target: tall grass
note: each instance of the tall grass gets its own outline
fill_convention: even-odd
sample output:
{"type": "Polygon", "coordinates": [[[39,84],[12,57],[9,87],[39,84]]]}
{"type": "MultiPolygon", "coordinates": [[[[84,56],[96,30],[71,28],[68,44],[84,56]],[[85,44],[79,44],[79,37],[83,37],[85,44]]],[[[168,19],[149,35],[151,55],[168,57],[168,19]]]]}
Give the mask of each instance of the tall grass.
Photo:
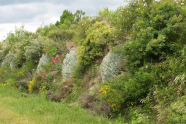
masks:
{"type": "Polygon", "coordinates": [[[86,110],[78,106],[71,106],[66,103],[62,102],[58,103],[50,101],[38,95],[29,95],[18,91],[18,90],[7,87],[4,87],[0,86],[0,123],[4,123],[6,124],[13,123],[17,123],[22,124],[20,123],[37,124],[97,124],[120,123],[122,122],[111,120],[109,120],[100,116],[92,115],[86,110]]]}

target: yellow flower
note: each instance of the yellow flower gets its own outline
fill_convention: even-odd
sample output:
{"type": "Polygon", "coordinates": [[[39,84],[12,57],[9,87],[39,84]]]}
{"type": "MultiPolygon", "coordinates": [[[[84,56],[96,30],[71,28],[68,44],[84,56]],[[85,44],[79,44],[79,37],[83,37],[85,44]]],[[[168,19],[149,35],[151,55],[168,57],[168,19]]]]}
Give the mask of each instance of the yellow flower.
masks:
{"type": "Polygon", "coordinates": [[[1,84],[1,86],[6,86],[10,84],[8,82],[6,83],[1,84]]]}
{"type": "Polygon", "coordinates": [[[19,78],[21,76],[23,76],[24,71],[20,71],[18,74],[19,78]]]}
{"type": "Polygon", "coordinates": [[[109,92],[110,88],[108,85],[106,85],[102,87],[99,91],[101,94],[107,94],[109,92]]]}
{"type": "Polygon", "coordinates": [[[31,81],[29,81],[28,90],[30,93],[31,93],[33,89],[33,85],[34,85],[36,81],[35,78],[31,81]]]}
{"type": "Polygon", "coordinates": [[[98,91],[101,92],[103,91],[103,88],[102,88],[98,91]]]}
{"type": "Polygon", "coordinates": [[[117,104],[115,104],[110,105],[112,106],[113,109],[116,105],[117,104]]]}
{"type": "Polygon", "coordinates": [[[31,94],[32,90],[32,86],[30,84],[28,87],[28,90],[31,94]]]}

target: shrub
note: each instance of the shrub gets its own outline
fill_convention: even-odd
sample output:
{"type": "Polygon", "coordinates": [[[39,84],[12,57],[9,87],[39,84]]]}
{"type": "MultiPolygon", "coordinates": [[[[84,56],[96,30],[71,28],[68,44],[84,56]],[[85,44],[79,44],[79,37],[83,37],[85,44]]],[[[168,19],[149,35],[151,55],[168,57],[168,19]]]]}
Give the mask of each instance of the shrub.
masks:
{"type": "Polygon", "coordinates": [[[90,28],[86,31],[87,35],[87,37],[85,41],[78,47],[78,57],[77,55],[78,60],[82,65],[87,66],[91,65],[95,60],[96,59],[103,56],[103,52],[107,45],[110,39],[108,38],[110,37],[109,35],[111,31],[110,27],[106,24],[108,23],[101,21],[103,22],[97,22],[90,28]]]}
{"type": "Polygon", "coordinates": [[[25,72],[32,72],[37,68],[37,64],[38,62],[34,60],[27,60],[23,65],[23,67],[22,67],[25,72]]]}
{"type": "Polygon", "coordinates": [[[44,90],[52,91],[52,92],[56,90],[58,86],[58,83],[56,82],[59,82],[61,76],[61,72],[63,57],[62,57],[58,55],[54,58],[55,57],[52,57],[51,62],[46,64],[47,65],[43,65],[43,70],[38,72],[36,75],[37,81],[37,85],[35,85],[35,91],[38,92],[39,90],[46,91],[44,90]]]}
{"type": "Polygon", "coordinates": [[[100,98],[107,101],[112,107],[113,111],[116,113],[123,113],[125,109],[133,103],[134,105],[138,105],[139,104],[141,99],[145,98],[146,96],[149,92],[156,80],[153,73],[149,73],[145,67],[143,67],[137,72],[133,75],[132,75],[129,73],[125,73],[116,77],[116,78],[111,81],[107,81],[106,86],[102,86],[104,87],[100,90],[100,98]]]}
{"type": "Polygon", "coordinates": [[[84,66],[79,63],[75,66],[74,71],[72,75],[73,78],[80,78],[78,79],[82,78],[82,77],[85,72],[85,66],[84,66]]]}
{"type": "Polygon", "coordinates": [[[17,63],[16,62],[16,53],[10,52],[5,56],[3,63],[3,64],[11,66],[10,67],[10,68],[14,68],[15,67],[17,63]]]}
{"type": "Polygon", "coordinates": [[[41,58],[42,52],[42,38],[38,38],[40,39],[36,39],[32,41],[30,41],[29,46],[28,44],[25,48],[25,52],[24,55],[26,58],[26,60],[28,60],[32,59],[36,61],[39,61],[40,56],[41,58]]]}
{"type": "Polygon", "coordinates": [[[143,10],[141,12],[140,16],[138,16],[137,20],[134,25],[133,28],[133,33],[132,33],[130,41],[125,43],[124,48],[124,50],[125,56],[127,60],[127,65],[126,63],[128,70],[135,72],[138,67],[143,66],[144,61],[145,62],[157,62],[168,55],[176,54],[177,53],[177,49],[179,49],[183,46],[179,46],[185,41],[182,38],[182,34],[179,32],[182,32],[184,28],[183,27],[183,20],[184,20],[183,16],[184,16],[180,6],[173,1],[166,1],[164,2],[156,2],[151,6],[149,7],[147,11],[143,10]]]}
{"type": "Polygon", "coordinates": [[[85,39],[87,36],[86,32],[91,26],[92,28],[92,26],[95,22],[99,20],[98,18],[88,17],[90,16],[86,16],[84,17],[83,17],[81,21],[78,21],[80,22],[76,25],[74,31],[75,29],[75,35],[73,39],[73,41],[75,41],[79,43],[82,43],[85,39]]]}
{"type": "Polygon", "coordinates": [[[65,101],[70,102],[75,102],[77,99],[78,101],[78,99],[85,90],[86,84],[82,79],[78,79],[74,78],[73,81],[73,86],[71,90],[70,94],[67,95],[65,99],[65,101]]]}

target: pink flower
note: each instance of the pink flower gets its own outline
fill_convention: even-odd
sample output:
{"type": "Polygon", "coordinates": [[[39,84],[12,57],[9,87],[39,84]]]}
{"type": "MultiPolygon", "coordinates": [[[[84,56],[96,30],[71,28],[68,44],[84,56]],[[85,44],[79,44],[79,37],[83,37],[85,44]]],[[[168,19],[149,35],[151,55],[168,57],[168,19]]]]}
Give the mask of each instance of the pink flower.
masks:
{"type": "Polygon", "coordinates": [[[55,58],[52,57],[51,64],[55,64],[56,61],[55,58]]]}
{"type": "Polygon", "coordinates": [[[57,62],[60,62],[59,56],[57,59],[57,62]]]}
{"type": "Polygon", "coordinates": [[[42,75],[43,74],[39,74],[40,78],[42,75]]]}
{"type": "Polygon", "coordinates": [[[43,75],[47,75],[46,72],[47,71],[43,71],[42,75],[43,73],[43,75]]]}
{"type": "Polygon", "coordinates": [[[146,68],[148,68],[147,64],[145,67],[146,68]]]}
{"type": "Polygon", "coordinates": [[[59,55],[57,55],[55,60],[58,62],[60,62],[59,55]]]}

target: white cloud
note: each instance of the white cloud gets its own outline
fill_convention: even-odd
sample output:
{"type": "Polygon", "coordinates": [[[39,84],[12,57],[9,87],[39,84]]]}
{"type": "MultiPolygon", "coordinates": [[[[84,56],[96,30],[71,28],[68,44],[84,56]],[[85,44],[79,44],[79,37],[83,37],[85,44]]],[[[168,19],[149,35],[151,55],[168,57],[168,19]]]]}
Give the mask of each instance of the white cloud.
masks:
{"type": "Polygon", "coordinates": [[[77,10],[79,9],[85,11],[87,16],[88,15],[96,15],[97,11],[101,9],[106,6],[112,9],[116,9],[119,6],[124,4],[123,0],[52,0],[54,1],[48,0],[37,0],[39,1],[34,0],[34,2],[30,2],[29,0],[24,1],[20,1],[22,2],[21,4],[19,0],[14,0],[14,1],[11,5],[12,0],[7,0],[7,2],[4,2],[0,1],[0,12],[0,41],[6,38],[7,33],[14,30],[15,28],[15,24],[18,28],[19,27],[23,24],[25,25],[25,29],[31,31],[35,31],[39,26],[43,25],[47,25],[51,23],[55,23],[59,18],[63,11],[63,10],[67,9],[73,12],[73,13],[77,10]]]}

